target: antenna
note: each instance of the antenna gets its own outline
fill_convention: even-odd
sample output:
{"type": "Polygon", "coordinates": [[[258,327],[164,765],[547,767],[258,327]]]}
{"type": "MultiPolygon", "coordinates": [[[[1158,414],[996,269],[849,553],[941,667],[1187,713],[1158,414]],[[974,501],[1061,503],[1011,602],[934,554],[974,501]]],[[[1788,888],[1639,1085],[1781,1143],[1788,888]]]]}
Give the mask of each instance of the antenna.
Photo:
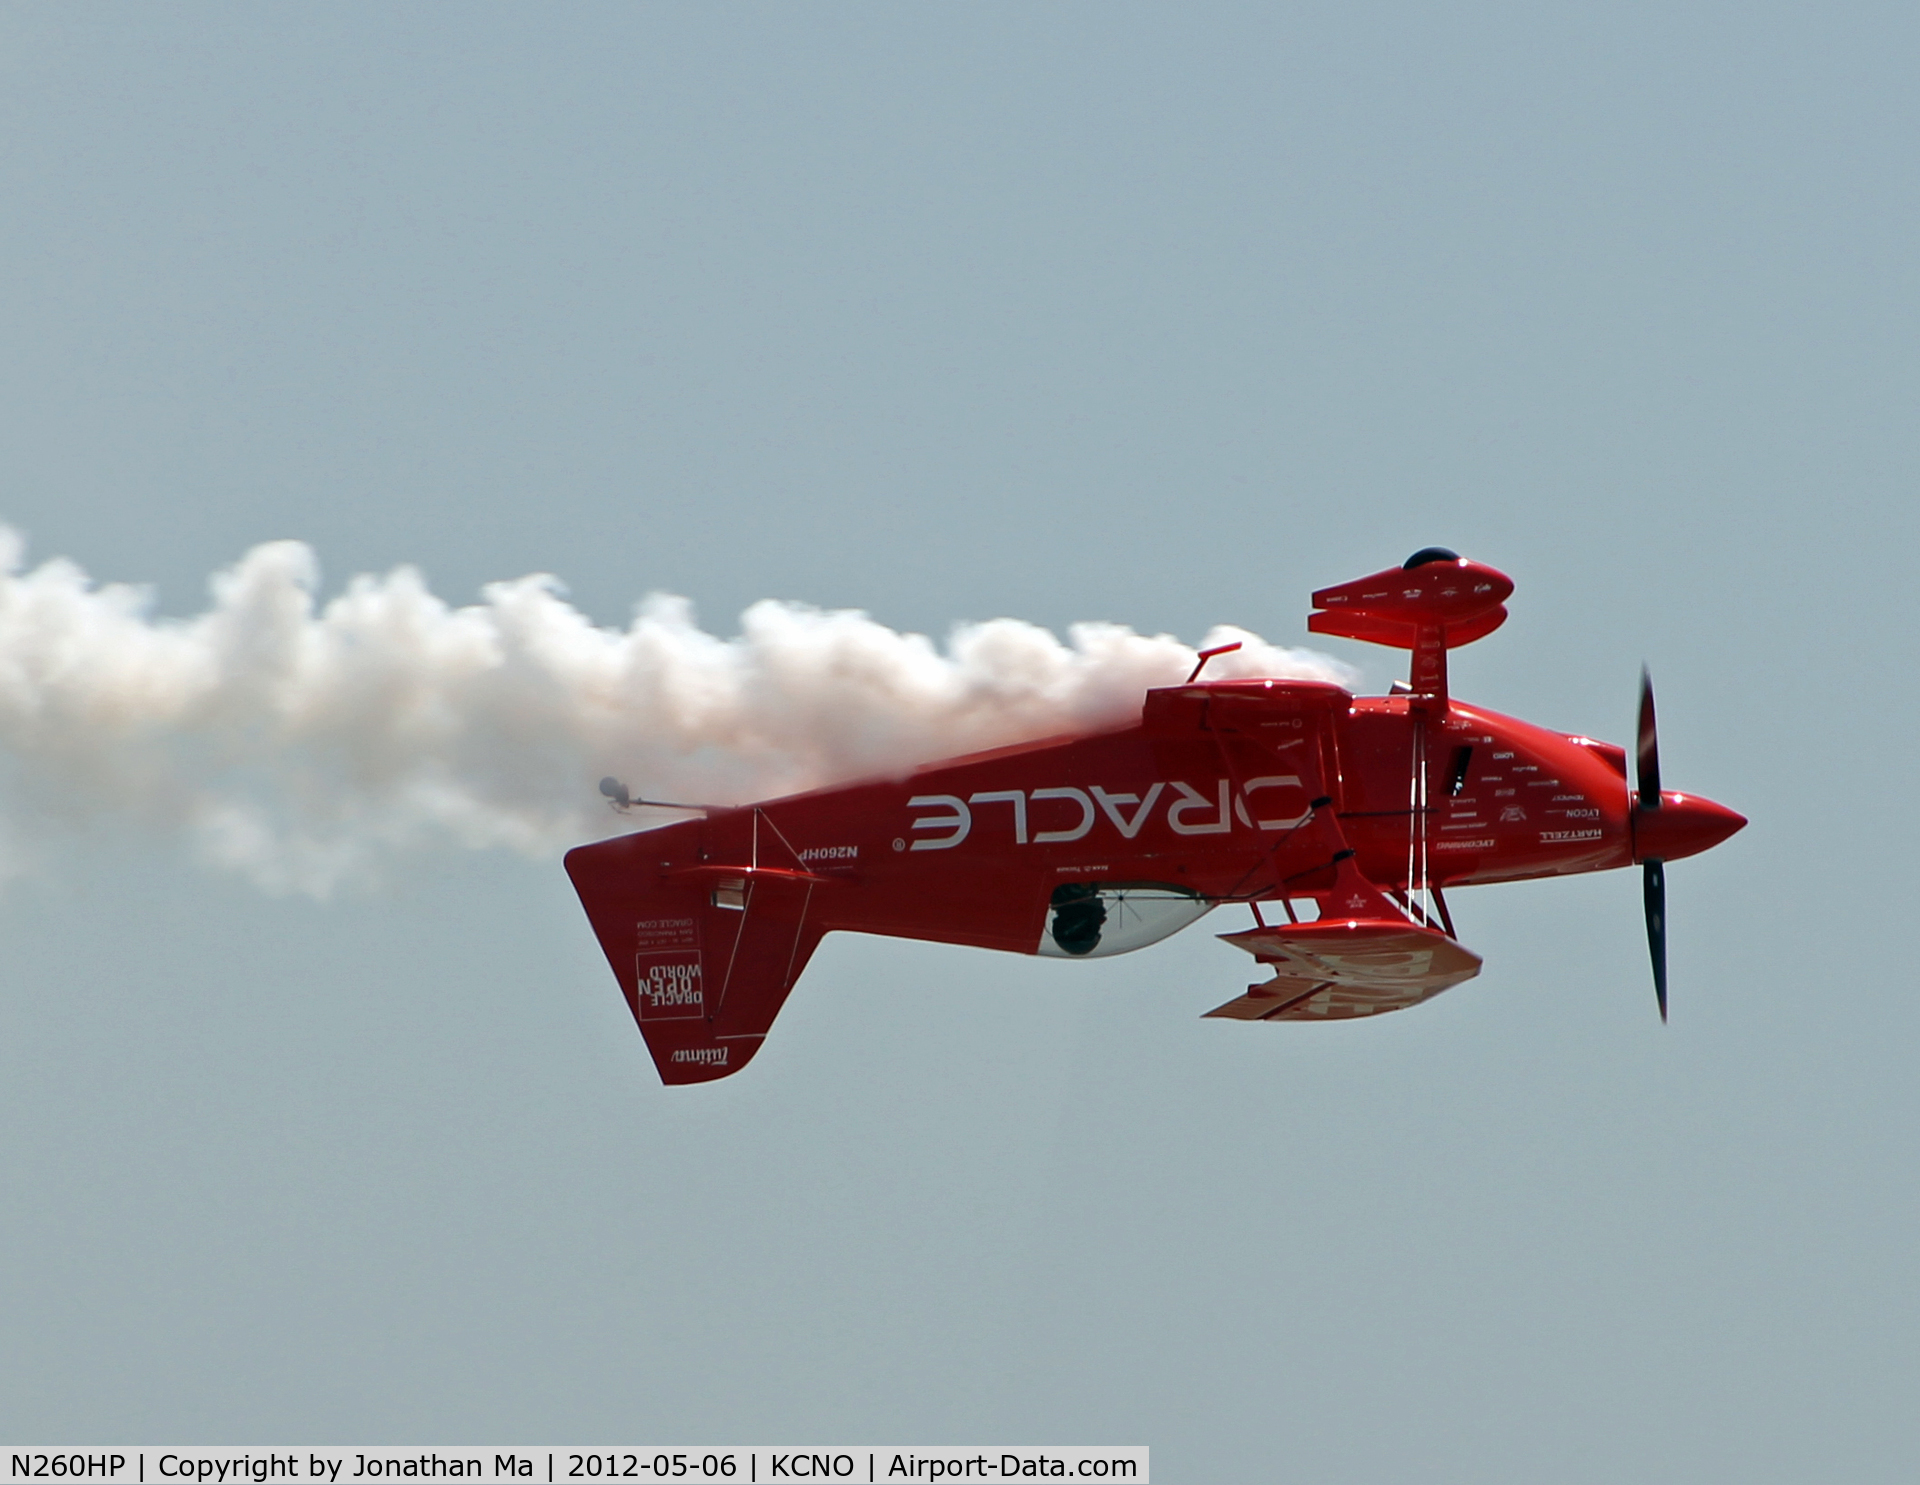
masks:
{"type": "Polygon", "coordinates": [[[599,792],[608,799],[612,808],[623,813],[637,807],[651,807],[695,811],[706,813],[716,807],[706,805],[653,800],[632,795],[625,784],[612,776],[602,778],[598,786],[599,792]]]}
{"type": "Polygon", "coordinates": [[[1243,642],[1235,642],[1198,651],[1196,663],[1185,684],[1192,684],[1199,676],[1209,661],[1214,657],[1240,650],[1243,646],[1243,642]]]}

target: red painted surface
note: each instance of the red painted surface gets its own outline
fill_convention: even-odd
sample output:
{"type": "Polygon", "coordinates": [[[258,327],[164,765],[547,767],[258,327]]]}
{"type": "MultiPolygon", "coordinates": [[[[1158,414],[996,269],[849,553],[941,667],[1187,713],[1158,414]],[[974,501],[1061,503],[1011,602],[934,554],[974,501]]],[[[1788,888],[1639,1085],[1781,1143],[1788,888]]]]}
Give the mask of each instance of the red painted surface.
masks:
{"type": "Polygon", "coordinates": [[[1381,574],[1317,594],[1314,628],[1411,648],[1415,683],[1409,694],[1358,699],[1330,683],[1284,680],[1203,681],[1146,693],[1137,725],[940,762],[909,774],[727,810],[572,850],[565,864],[665,1082],[701,1082],[735,1073],[753,1056],[822,935],[845,930],[1073,958],[1143,947],[1222,903],[1266,903],[1267,928],[1228,936],[1275,976],[1212,1013],[1245,1020],[1338,1019],[1411,1005],[1476,973],[1481,961],[1406,902],[1431,889],[1608,869],[1703,851],[1740,828],[1743,817],[1695,796],[1665,793],[1659,810],[1636,808],[1621,748],[1536,727],[1447,697],[1445,651],[1497,628],[1513,584],[1491,568],[1457,559],[1381,574]]]}

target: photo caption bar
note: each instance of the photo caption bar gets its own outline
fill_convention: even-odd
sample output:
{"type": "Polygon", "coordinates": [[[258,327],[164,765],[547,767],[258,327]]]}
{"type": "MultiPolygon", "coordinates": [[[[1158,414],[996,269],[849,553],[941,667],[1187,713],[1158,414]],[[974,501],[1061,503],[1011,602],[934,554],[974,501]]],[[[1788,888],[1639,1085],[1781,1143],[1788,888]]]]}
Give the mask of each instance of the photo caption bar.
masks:
{"type": "Polygon", "coordinates": [[[748,1485],[787,1480],[885,1482],[1005,1481],[1050,1479],[1149,1482],[1149,1447],[915,1446],[838,1446],[398,1447],[7,1447],[8,1481],[85,1481],[113,1485],[266,1485],[279,1481],[323,1482],[327,1485],[360,1485],[373,1480],[525,1480],[550,1485],[579,1481],[728,1481],[748,1485]]]}

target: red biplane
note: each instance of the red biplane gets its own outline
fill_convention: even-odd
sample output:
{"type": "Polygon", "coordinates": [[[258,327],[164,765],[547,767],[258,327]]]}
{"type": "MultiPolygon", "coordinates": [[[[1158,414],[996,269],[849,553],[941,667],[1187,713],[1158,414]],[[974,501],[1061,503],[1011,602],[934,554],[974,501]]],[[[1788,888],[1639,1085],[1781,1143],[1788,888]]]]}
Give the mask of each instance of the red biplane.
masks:
{"type": "MultiPolygon", "coordinates": [[[[1477,974],[1482,960],[1456,940],[1445,888],[1643,865],[1646,921],[1661,1017],[1666,1017],[1664,862],[1708,849],[1744,826],[1744,817],[1707,799],[1660,789],[1652,691],[1643,672],[1635,769],[1620,746],[1540,728],[1449,697],[1446,652],[1489,634],[1505,620],[1512,581],[1494,569],[1431,547],[1396,568],[1314,594],[1309,630],[1412,650],[1411,683],[1384,697],[1355,697],[1333,683],[1280,679],[1201,680],[1207,651],[1187,684],[1146,692],[1138,721],[1109,732],[1039,741],[930,765],[907,775],[724,809],[572,850],[565,865],[662,1077],[669,1085],[721,1079],[750,1062],[823,935],[841,929],[1078,960],[1128,952],[1169,937],[1224,903],[1248,904],[1254,925],[1221,937],[1250,954],[1271,976],[1205,1014],[1244,1021],[1326,1022],[1413,1006],[1477,974]]],[[[647,805],[611,778],[601,788],[622,810],[647,805]]]]}

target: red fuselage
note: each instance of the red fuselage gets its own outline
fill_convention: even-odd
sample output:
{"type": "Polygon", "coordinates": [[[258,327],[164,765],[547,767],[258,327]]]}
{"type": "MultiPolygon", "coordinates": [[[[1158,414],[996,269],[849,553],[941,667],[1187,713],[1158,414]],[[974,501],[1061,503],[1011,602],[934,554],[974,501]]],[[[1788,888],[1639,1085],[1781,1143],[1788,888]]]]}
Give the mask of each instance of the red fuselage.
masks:
{"type": "Polygon", "coordinates": [[[1424,890],[1605,870],[1646,861],[1648,922],[1664,1013],[1664,862],[1708,849],[1746,823],[1731,809],[1658,788],[1650,692],[1644,694],[1638,790],[1623,748],[1545,729],[1447,697],[1445,650],[1497,628],[1511,583],[1496,571],[1433,549],[1390,571],[1317,595],[1316,629],[1412,648],[1418,693],[1357,699],[1327,682],[1275,679],[1194,683],[1146,692],[1136,724],[1096,734],[1033,742],[925,766],[910,773],[705,814],[571,851],[566,865],[664,1079],[681,1083],[727,1076],[751,1058],[823,934],[854,931],[1069,958],[1119,954],[1163,939],[1222,903],[1279,903],[1286,919],[1227,937],[1273,971],[1274,979],[1208,1014],[1246,1020],[1340,1019],[1408,1006],[1476,974],[1481,960],[1454,940],[1442,898],[1437,921],[1412,899],[1424,890]]]}
{"type": "MultiPolygon", "coordinates": [[[[1635,862],[1634,808],[1622,749],[1552,731],[1456,701],[1438,721],[1420,716],[1404,697],[1358,698],[1314,683],[1245,681],[1152,692],[1147,710],[1163,719],[1114,732],[1015,747],[930,766],[907,777],[808,793],[761,804],[764,859],[822,878],[812,910],[823,927],[1038,953],[1053,891],[1068,881],[1164,883],[1216,901],[1315,897],[1329,879],[1322,836],[1302,830],[1311,800],[1324,792],[1365,876],[1382,887],[1463,886],[1611,869],[1635,862]],[[1234,732],[1200,731],[1179,721],[1224,697],[1239,707],[1234,732]],[[1320,705],[1299,705],[1304,690],[1320,705]]],[[[1666,860],[1707,849],[1745,822],[1717,805],[1668,793],[1666,860]]],[[[662,866],[692,865],[726,813],[626,837],[662,866]]]]}

